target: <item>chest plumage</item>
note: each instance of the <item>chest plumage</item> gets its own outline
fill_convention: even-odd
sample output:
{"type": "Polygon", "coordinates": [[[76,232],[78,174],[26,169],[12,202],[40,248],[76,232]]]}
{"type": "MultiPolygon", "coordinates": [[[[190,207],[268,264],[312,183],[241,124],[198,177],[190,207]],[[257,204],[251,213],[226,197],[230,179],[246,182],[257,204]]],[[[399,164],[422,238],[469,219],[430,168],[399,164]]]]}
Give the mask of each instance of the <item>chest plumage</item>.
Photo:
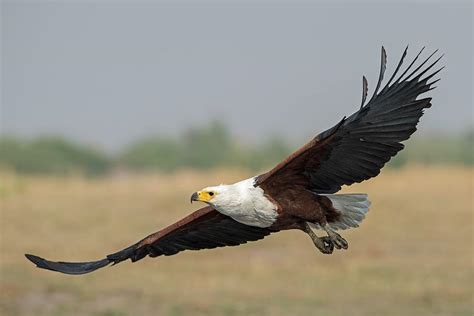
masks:
{"type": "Polygon", "coordinates": [[[211,203],[219,212],[230,217],[239,222],[247,225],[259,227],[270,227],[276,220],[278,216],[277,210],[277,206],[273,203],[264,195],[264,191],[259,187],[254,186],[255,179],[251,178],[229,185],[222,185],[214,188],[218,193],[211,203]]]}

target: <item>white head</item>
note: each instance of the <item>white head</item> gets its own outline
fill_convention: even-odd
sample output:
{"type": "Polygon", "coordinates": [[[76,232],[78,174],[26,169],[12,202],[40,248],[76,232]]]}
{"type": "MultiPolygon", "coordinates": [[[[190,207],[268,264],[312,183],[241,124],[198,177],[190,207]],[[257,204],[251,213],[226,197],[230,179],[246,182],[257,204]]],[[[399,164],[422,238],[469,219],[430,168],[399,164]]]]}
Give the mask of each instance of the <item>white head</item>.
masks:
{"type": "Polygon", "coordinates": [[[220,185],[218,186],[207,187],[203,189],[192,194],[191,199],[191,203],[194,201],[200,201],[216,207],[224,207],[228,206],[234,202],[234,199],[239,195],[232,194],[234,190],[232,185],[220,185]]]}
{"type": "Polygon", "coordinates": [[[235,209],[249,208],[253,205],[255,198],[263,198],[263,190],[254,188],[254,178],[250,178],[233,184],[208,187],[194,193],[191,197],[191,202],[196,201],[204,202],[223,212],[235,209]]]}
{"type": "Polygon", "coordinates": [[[255,178],[251,178],[229,185],[223,185],[208,187],[194,193],[191,197],[191,202],[196,201],[200,201],[208,204],[221,213],[228,216],[241,223],[252,226],[263,227],[268,227],[272,225],[276,219],[278,215],[276,211],[277,207],[275,204],[265,197],[263,189],[259,187],[255,187],[255,178]]]}

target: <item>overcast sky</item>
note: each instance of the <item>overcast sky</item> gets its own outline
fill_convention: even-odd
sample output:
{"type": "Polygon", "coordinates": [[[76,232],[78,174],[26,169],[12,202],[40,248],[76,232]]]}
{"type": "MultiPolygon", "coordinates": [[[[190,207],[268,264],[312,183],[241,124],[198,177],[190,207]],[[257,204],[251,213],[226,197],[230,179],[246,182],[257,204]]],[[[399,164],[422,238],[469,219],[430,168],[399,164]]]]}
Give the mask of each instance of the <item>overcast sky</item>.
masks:
{"type": "Polygon", "coordinates": [[[296,2],[244,1],[220,4],[209,2],[177,2],[49,1],[2,1],[2,132],[27,136],[46,134],[60,134],[111,150],[116,150],[136,139],[151,134],[176,135],[185,128],[204,125],[214,119],[223,120],[243,142],[258,142],[272,133],[281,134],[289,140],[301,142],[327,128],[358,108],[361,94],[361,78],[365,73],[372,91],[378,76],[381,44],[388,52],[388,71],[392,71],[405,46],[410,44],[409,57],[424,45],[429,53],[438,48],[445,56],[442,63],[446,66],[437,89],[431,93],[434,106],[423,117],[420,128],[422,134],[431,131],[462,131],[472,125],[473,9],[471,1],[419,2],[296,2]]]}

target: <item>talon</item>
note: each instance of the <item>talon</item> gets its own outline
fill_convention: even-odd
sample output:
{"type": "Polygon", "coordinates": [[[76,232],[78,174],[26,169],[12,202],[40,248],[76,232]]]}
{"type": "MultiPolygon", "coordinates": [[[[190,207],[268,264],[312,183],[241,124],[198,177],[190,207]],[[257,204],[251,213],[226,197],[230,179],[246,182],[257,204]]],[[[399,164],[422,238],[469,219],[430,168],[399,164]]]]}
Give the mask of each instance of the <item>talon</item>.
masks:
{"type": "Polygon", "coordinates": [[[348,244],[346,240],[339,235],[337,234],[333,240],[333,241],[339,249],[346,249],[348,248],[348,244]]]}
{"type": "Polygon", "coordinates": [[[334,245],[330,238],[328,237],[315,237],[317,238],[313,239],[314,245],[319,249],[321,253],[326,254],[330,254],[332,253],[334,249],[334,245]]]}
{"type": "Polygon", "coordinates": [[[304,231],[310,236],[315,246],[319,249],[321,253],[325,254],[329,254],[333,253],[334,247],[334,243],[331,237],[329,236],[322,237],[318,237],[311,229],[309,225],[306,223],[304,227],[304,231]]]}
{"type": "Polygon", "coordinates": [[[330,254],[333,252],[334,248],[334,244],[331,239],[327,236],[319,238],[322,240],[324,247],[323,249],[320,249],[321,252],[325,254],[330,254]]]}
{"type": "Polygon", "coordinates": [[[348,249],[348,242],[341,236],[329,227],[327,226],[329,225],[325,225],[324,228],[328,234],[328,237],[337,249],[348,249]]]}
{"type": "Polygon", "coordinates": [[[332,254],[333,252],[333,247],[326,249],[320,249],[321,253],[326,254],[332,254]]]}
{"type": "Polygon", "coordinates": [[[344,249],[348,249],[348,243],[343,237],[342,239],[342,248],[344,249]]]}

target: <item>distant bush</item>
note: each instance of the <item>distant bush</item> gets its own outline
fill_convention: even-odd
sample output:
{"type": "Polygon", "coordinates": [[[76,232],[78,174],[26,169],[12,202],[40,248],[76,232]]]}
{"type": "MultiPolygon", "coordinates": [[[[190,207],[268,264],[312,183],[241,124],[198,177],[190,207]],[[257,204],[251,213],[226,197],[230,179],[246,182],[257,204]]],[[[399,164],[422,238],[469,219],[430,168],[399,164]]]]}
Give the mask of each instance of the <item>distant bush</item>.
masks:
{"type": "Polygon", "coordinates": [[[473,131],[469,131],[469,132],[459,136],[447,135],[432,135],[411,139],[405,143],[405,149],[390,161],[389,166],[391,167],[400,167],[404,165],[408,162],[413,162],[425,164],[453,164],[474,165],[474,135],[473,131]]]}
{"type": "Polygon", "coordinates": [[[124,167],[137,170],[148,170],[152,169],[159,170],[174,170],[183,165],[183,159],[181,146],[174,139],[166,139],[159,137],[150,137],[139,141],[138,141],[129,146],[118,158],[118,163],[124,167]]]}
{"type": "Polygon", "coordinates": [[[238,158],[237,144],[226,127],[220,123],[214,122],[207,127],[195,128],[186,131],[179,141],[183,150],[183,164],[188,167],[207,168],[238,164],[242,161],[238,158]]]}
{"type": "Polygon", "coordinates": [[[111,162],[104,154],[89,147],[77,144],[59,137],[43,137],[32,140],[28,140],[12,137],[2,137],[0,140],[0,166],[12,169],[22,173],[40,173],[63,174],[77,172],[90,175],[97,174],[102,174],[109,170],[111,166],[111,162]]]}
{"type": "MultiPolygon", "coordinates": [[[[178,137],[150,137],[134,142],[113,158],[109,158],[102,152],[59,137],[42,137],[31,140],[12,137],[0,137],[0,167],[13,169],[23,173],[42,173],[59,174],[82,173],[88,175],[101,175],[116,167],[127,170],[138,171],[173,171],[184,167],[188,168],[205,169],[216,167],[239,167],[254,170],[268,169],[288,155],[298,147],[290,147],[284,139],[275,136],[259,144],[242,144],[236,141],[227,128],[217,121],[204,127],[189,129],[178,137]]],[[[401,167],[409,162],[425,164],[455,164],[474,165],[474,132],[469,132],[462,136],[433,135],[415,138],[405,143],[406,148],[389,162],[388,166],[394,168],[401,167]]]]}
{"type": "Polygon", "coordinates": [[[259,146],[251,146],[237,143],[226,127],[219,123],[215,122],[205,127],[190,129],[177,138],[163,138],[158,136],[145,139],[136,142],[125,149],[118,159],[119,164],[123,167],[136,170],[157,170],[172,171],[184,167],[203,169],[207,169],[215,167],[235,166],[253,169],[259,169],[273,163],[290,152],[289,147],[282,141],[275,138],[259,146]]]}
{"type": "MultiPolygon", "coordinates": [[[[237,143],[225,127],[218,123],[213,123],[205,127],[191,129],[185,132],[181,137],[164,139],[160,137],[150,138],[137,142],[125,149],[119,160],[123,167],[138,170],[174,170],[184,167],[204,169],[220,166],[236,166],[254,170],[259,170],[270,167],[283,159],[299,147],[291,148],[286,141],[278,137],[273,137],[262,143],[253,145],[237,143]]],[[[403,167],[406,163],[435,164],[457,164],[474,165],[473,141],[474,133],[470,132],[460,136],[436,135],[417,137],[404,143],[406,148],[388,162],[388,167],[395,168],[403,167]]]]}

